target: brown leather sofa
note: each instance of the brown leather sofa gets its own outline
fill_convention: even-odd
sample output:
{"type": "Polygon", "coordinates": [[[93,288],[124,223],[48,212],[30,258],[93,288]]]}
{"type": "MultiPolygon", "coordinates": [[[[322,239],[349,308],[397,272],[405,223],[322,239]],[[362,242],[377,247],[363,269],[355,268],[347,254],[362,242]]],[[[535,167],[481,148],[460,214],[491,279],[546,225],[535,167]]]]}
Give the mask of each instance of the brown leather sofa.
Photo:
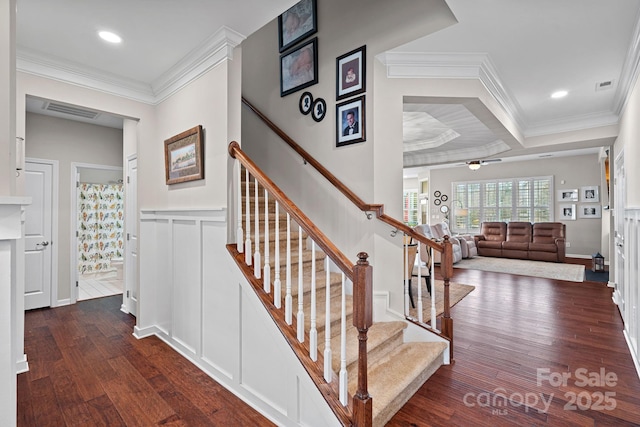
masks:
{"type": "Polygon", "coordinates": [[[541,222],[537,223],[521,222],[482,222],[481,227],[481,234],[474,236],[479,256],[485,256],[537,260],[543,261],[564,262],[565,256],[565,246],[566,224],[558,222],[541,222]]]}

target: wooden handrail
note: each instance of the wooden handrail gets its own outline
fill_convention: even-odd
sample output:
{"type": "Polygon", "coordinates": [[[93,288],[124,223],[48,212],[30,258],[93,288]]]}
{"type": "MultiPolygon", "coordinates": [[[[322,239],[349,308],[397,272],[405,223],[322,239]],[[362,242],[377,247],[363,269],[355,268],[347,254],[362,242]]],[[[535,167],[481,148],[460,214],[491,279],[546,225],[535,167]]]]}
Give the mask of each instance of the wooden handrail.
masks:
{"type": "Polygon", "coordinates": [[[233,141],[228,145],[228,150],[231,157],[239,160],[240,162],[284,208],[296,222],[299,225],[306,231],[313,240],[348,278],[353,282],[353,264],[317,227],[257,166],[241,149],[238,142],[233,141]]]}
{"type": "Polygon", "coordinates": [[[420,242],[423,243],[439,252],[444,252],[444,246],[441,244],[416,232],[410,227],[394,218],[389,216],[384,213],[384,205],[380,204],[367,204],[305,150],[276,125],[244,97],[242,97],[242,102],[250,109],[275,133],[303,158],[306,162],[312,166],[337,189],[357,207],[364,212],[374,212],[377,218],[382,221],[420,242]]]}

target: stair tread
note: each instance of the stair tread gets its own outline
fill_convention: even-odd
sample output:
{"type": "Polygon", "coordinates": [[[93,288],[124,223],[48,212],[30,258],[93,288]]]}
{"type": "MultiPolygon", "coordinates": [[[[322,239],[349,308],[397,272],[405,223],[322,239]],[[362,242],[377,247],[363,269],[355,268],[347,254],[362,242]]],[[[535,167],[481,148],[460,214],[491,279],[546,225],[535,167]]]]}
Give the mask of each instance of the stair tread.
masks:
{"type": "MultiPolygon", "coordinates": [[[[442,355],[448,346],[443,342],[409,342],[397,347],[382,358],[375,361],[370,361],[370,367],[368,371],[368,390],[373,399],[373,425],[384,425],[408,400],[442,364],[442,355]]],[[[351,374],[349,382],[349,394],[354,394],[357,388],[357,375],[351,374]]]]}
{"type": "MultiPolygon", "coordinates": [[[[401,335],[407,325],[404,321],[392,321],[390,322],[375,322],[369,329],[367,335],[367,354],[373,354],[382,344],[391,344],[393,336],[401,335]]],[[[354,327],[350,327],[347,331],[346,344],[347,342],[346,357],[346,364],[348,368],[358,360],[358,330],[354,327]]],[[[337,373],[340,368],[340,353],[341,349],[340,344],[341,338],[339,333],[333,335],[331,339],[332,359],[332,367],[337,373]]]]}

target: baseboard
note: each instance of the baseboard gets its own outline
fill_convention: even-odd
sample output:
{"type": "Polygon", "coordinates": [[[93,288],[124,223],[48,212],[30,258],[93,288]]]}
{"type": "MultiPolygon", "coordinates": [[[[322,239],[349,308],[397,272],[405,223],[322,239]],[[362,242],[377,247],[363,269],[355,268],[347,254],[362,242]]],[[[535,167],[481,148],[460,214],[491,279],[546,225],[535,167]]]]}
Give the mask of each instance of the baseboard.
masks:
{"type": "Polygon", "coordinates": [[[629,338],[626,328],[623,332],[627,345],[630,351],[630,354],[634,363],[638,377],[640,378],[640,363],[637,356],[638,356],[633,350],[633,346],[631,345],[630,336],[629,338]]]}
{"type": "Polygon", "coordinates": [[[23,354],[21,359],[19,359],[16,363],[16,368],[17,374],[19,374],[24,373],[29,371],[29,366],[27,360],[27,355],[23,354]]]}
{"type": "Polygon", "coordinates": [[[54,307],[58,307],[70,305],[71,303],[71,302],[70,298],[66,298],[68,299],[57,300],[55,305],[52,306],[52,308],[54,307]]]}
{"type": "Polygon", "coordinates": [[[134,330],[133,335],[135,338],[140,339],[155,335],[159,336],[162,334],[161,333],[160,329],[155,326],[152,326],[144,328],[139,328],[138,326],[134,326],[134,330]]]}
{"type": "Polygon", "coordinates": [[[123,303],[121,306],[120,311],[126,314],[129,314],[129,311],[127,309],[125,304],[123,303]]]}
{"type": "Polygon", "coordinates": [[[615,282],[609,281],[607,282],[607,286],[611,288],[615,288],[615,284],[616,286],[615,282]]]}

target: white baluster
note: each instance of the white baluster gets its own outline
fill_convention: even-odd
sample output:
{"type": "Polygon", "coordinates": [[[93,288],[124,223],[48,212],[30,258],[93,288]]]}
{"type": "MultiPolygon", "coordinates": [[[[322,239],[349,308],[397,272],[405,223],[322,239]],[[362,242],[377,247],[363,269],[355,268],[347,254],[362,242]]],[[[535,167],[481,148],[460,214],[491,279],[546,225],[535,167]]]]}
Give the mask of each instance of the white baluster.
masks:
{"type": "Polygon", "coordinates": [[[268,193],[266,189],[264,191],[265,214],[264,227],[264,250],[265,254],[264,263],[264,268],[263,283],[265,293],[270,293],[271,280],[270,261],[270,252],[269,245],[270,247],[269,228],[269,206],[268,193]]]}
{"type": "Polygon", "coordinates": [[[286,283],[285,306],[285,320],[288,325],[292,325],[292,313],[291,274],[291,244],[290,221],[290,216],[287,212],[286,219],[287,226],[286,249],[286,283]]]}
{"type": "Polygon", "coordinates": [[[327,383],[331,382],[333,377],[332,362],[331,337],[330,294],[330,260],[328,256],[325,259],[326,286],[325,291],[326,296],[325,311],[325,338],[324,361],[324,378],[327,383]]]}
{"type": "Polygon", "coordinates": [[[348,400],[347,396],[348,392],[348,380],[346,366],[346,290],[345,275],[343,271],[342,276],[341,312],[341,350],[339,380],[340,380],[339,389],[339,397],[340,401],[343,406],[348,406],[348,400]]]}
{"type": "Polygon", "coordinates": [[[417,301],[418,321],[423,324],[423,306],[421,286],[422,271],[421,248],[421,244],[418,240],[417,253],[418,264],[417,287],[417,301]]]}
{"type": "Polygon", "coordinates": [[[250,233],[251,226],[250,221],[250,194],[249,190],[250,188],[249,184],[250,182],[248,169],[245,169],[246,174],[245,177],[245,217],[246,238],[245,243],[245,262],[248,266],[252,265],[252,251],[250,233]]]}
{"type": "Polygon", "coordinates": [[[298,240],[298,301],[297,324],[297,337],[299,342],[304,342],[304,321],[303,298],[304,293],[303,280],[303,259],[302,228],[298,226],[299,239],[298,240]]]}
{"type": "Polygon", "coordinates": [[[254,263],[254,276],[259,279],[261,278],[261,270],[262,272],[259,234],[259,201],[258,180],[254,178],[254,186],[255,208],[255,236],[254,240],[255,244],[254,263]]]}
{"type": "Polygon", "coordinates": [[[403,284],[404,290],[403,288],[404,294],[404,311],[405,315],[409,315],[409,306],[410,302],[408,290],[407,270],[408,270],[407,266],[408,262],[407,263],[408,255],[408,245],[405,243],[403,243],[403,249],[404,253],[403,262],[403,269],[404,277],[403,284]]]}
{"type": "Polygon", "coordinates": [[[311,278],[311,298],[310,321],[310,330],[309,334],[310,338],[310,356],[313,361],[317,361],[317,338],[316,315],[316,248],[315,241],[312,240],[312,255],[311,278]]]}
{"type": "Polygon", "coordinates": [[[435,303],[436,299],[435,272],[435,263],[433,262],[434,250],[433,248],[430,248],[431,270],[430,278],[431,288],[431,292],[430,296],[431,302],[431,328],[437,331],[436,316],[436,307],[435,303]]]}
{"type": "Polygon", "coordinates": [[[235,164],[237,171],[237,214],[237,230],[236,232],[237,250],[239,253],[243,253],[244,249],[244,237],[242,225],[242,202],[241,169],[241,165],[238,159],[236,159],[235,164]]]}
{"type": "Polygon", "coordinates": [[[280,254],[279,221],[279,204],[276,199],[275,206],[275,262],[274,299],[274,304],[277,309],[281,308],[281,291],[280,268],[280,254]]]}

